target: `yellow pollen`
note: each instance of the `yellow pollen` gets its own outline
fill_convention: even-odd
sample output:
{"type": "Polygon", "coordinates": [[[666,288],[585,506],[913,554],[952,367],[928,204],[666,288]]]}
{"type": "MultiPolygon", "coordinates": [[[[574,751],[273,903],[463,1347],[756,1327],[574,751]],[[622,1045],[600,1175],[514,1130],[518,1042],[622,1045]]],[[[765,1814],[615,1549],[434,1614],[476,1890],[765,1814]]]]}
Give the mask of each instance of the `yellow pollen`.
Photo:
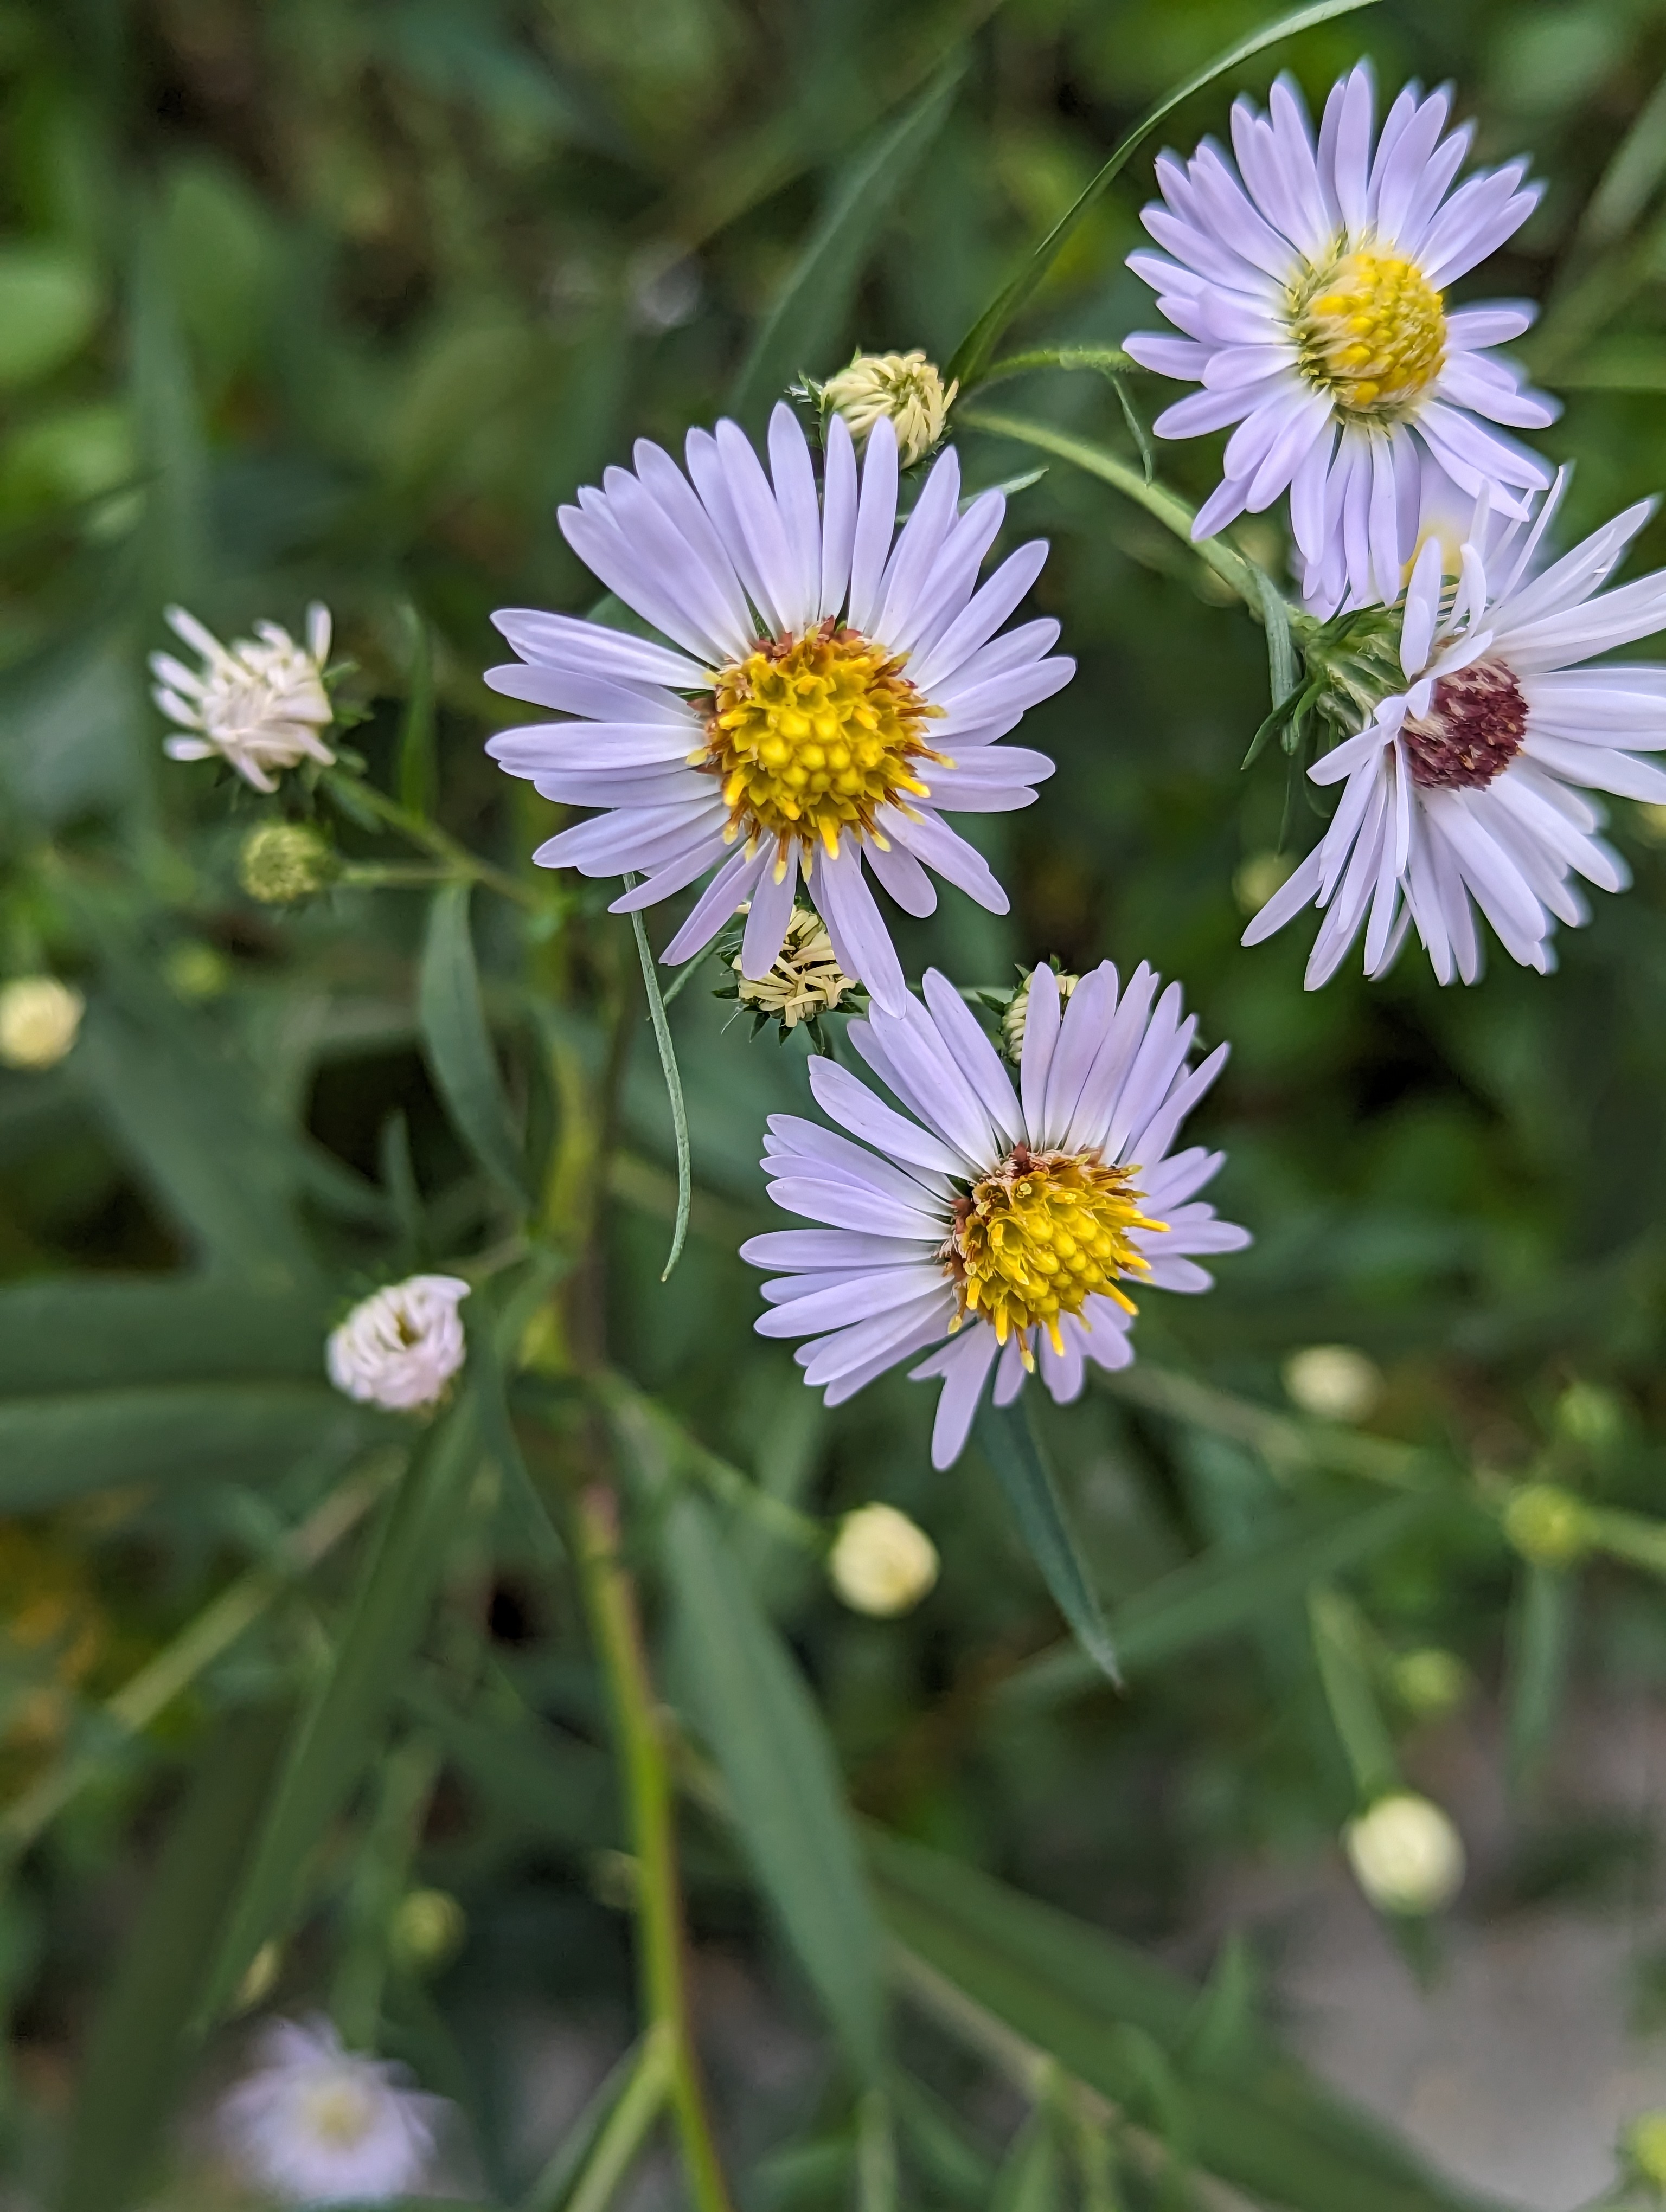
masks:
{"type": "Polygon", "coordinates": [[[306,2092],[304,2101],[306,2122],[316,2142],[334,2149],[356,2148],[369,2133],[376,2115],[370,2098],[363,2087],[351,2081],[327,2082],[306,2092]]]}
{"type": "Polygon", "coordinates": [[[1329,392],[1341,413],[1390,418],[1420,396],[1438,376],[1444,362],[1446,328],[1443,297],[1414,262],[1398,255],[1362,247],[1342,254],[1292,289],[1291,320],[1303,374],[1310,382],[1329,392]]]}
{"type": "Polygon", "coordinates": [[[1039,1325],[1061,1352],[1061,1318],[1079,1313],[1089,1296],[1109,1296],[1131,1313],[1136,1310],[1118,1281],[1150,1266],[1132,1242],[1132,1231],[1165,1230],[1166,1224],[1145,1216],[1133,1166],[1106,1167],[1096,1151],[1034,1152],[1022,1144],[956,1205],[957,1223],[941,1255],[961,1299],[961,1313],[980,1313],[991,1322],[1001,1344],[1017,1330],[1026,1366],[1033,1363],[1026,1332],[1039,1325]]]}
{"type": "Polygon", "coordinates": [[[902,672],[904,658],[830,619],[800,638],[770,641],[717,675],[704,744],[690,756],[690,763],[718,776],[730,816],[727,840],[744,835],[750,848],[766,837],[776,842],[779,868],[796,841],[808,876],[818,842],[834,857],[844,830],[886,844],[874,823],[878,808],[930,795],[918,769],[924,763],[952,763],[923,743],[924,725],[945,711],[927,702],[902,672]]]}

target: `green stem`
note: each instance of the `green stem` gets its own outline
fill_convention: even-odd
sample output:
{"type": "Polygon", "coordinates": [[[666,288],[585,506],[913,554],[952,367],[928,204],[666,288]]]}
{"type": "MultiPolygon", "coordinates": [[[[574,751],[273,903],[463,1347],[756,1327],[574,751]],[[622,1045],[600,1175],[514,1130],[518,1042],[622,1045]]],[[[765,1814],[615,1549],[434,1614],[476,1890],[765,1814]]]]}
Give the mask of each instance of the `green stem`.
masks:
{"type": "Polygon", "coordinates": [[[437,825],[393,800],[365,779],[350,775],[338,769],[325,772],[322,781],[344,812],[351,816],[359,807],[368,811],[385,824],[444,861],[452,873],[478,882],[531,911],[542,911],[544,902],[535,890],[477,856],[437,825]]]}
{"type": "Polygon", "coordinates": [[[733,2212],[708,2118],[691,2031],[685,1972],[686,1945],[674,1834],[672,1780],[649,1674],[634,1589],[620,1559],[617,1504],[611,1487],[598,1482],[584,1490],[578,1503],[579,1555],[586,1599],[607,1679],[626,1782],[632,1838],[640,1872],[638,1905],[641,1979],[645,2011],[668,2045],[668,2095],[677,2123],[687,2181],[698,2212],[733,2212]]]}
{"type": "Polygon", "coordinates": [[[1039,349],[1014,354],[993,363],[977,379],[976,387],[980,392],[1001,380],[1048,368],[1091,370],[1110,376],[1140,372],[1140,364],[1120,349],[1106,347],[1065,346],[1039,349]]]}
{"type": "Polygon", "coordinates": [[[605,2212],[674,2087],[674,2039],[663,2022],[656,2024],[644,2039],[635,2067],[564,2206],[564,2212],[605,2212]]]}

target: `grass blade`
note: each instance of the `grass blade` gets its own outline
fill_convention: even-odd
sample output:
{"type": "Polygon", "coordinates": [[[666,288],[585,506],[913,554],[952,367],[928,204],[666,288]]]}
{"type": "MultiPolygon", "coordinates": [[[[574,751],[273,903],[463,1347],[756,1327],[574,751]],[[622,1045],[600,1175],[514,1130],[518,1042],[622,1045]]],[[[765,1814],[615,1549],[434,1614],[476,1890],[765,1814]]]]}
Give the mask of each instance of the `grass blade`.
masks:
{"type": "Polygon", "coordinates": [[[1112,1682],[1121,1684],[1120,1672],[1097,1598],[1091,1586],[1023,1396],[1012,1405],[998,1408],[985,1400],[976,1419],[974,1433],[1006,1496],[1021,1534],[1051,1593],[1085,1652],[1112,1682]]]}
{"type": "Polygon", "coordinates": [[[667,1279],[680,1259],[687,1235],[692,1200],[691,1154],[684,1094],[666,1006],[642,915],[638,909],[630,917],[672,1120],[678,1170],[677,1212],[670,1252],[660,1280],[667,1279]]]}
{"type": "Polygon", "coordinates": [[[1509,1771],[1512,1785],[1519,1790],[1532,1781],[1551,1741],[1566,1691],[1573,1641],[1578,1578],[1564,1569],[1523,1561],[1507,1623],[1506,1727],[1509,1771]]]}
{"type": "Polygon", "coordinates": [[[1371,3],[1371,0],[1318,0],[1279,17],[1217,57],[1175,87],[1145,113],[961,342],[945,373],[968,391],[981,382],[996,342],[1037,289],[1091,210],[1150,132],[1189,97],[1275,43],[1307,28],[1371,3]]]}
{"type": "Polygon", "coordinates": [[[1310,1593],[1308,1607],[1314,1654],[1329,1709],[1362,1807],[1400,1786],[1399,1767],[1391,1735],[1377,1698],[1359,1616],[1351,1602],[1335,1589],[1319,1585],[1310,1593]]]}
{"type": "Polygon", "coordinates": [[[763,1887],[857,2071],[870,2082],[881,2075],[885,2039],[879,1931],[833,1755],[817,1708],[703,1501],[684,1493],[667,1514],[665,1556],[676,1595],[679,1660],[690,1684],[700,1724],[722,1771],[739,1836],[763,1887]]]}
{"type": "Polygon", "coordinates": [[[901,191],[945,122],[967,62],[958,52],[944,65],[902,116],[874,137],[854,160],[823,221],[813,231],[787,283],[760,328],[731,394],[731,410],[743,421],[757,421],[800,372],[830,367],[824,356],[836,341],[858,279],[877,234],[901,191]]]}
{"type": "Polygon", "coordinates": [[[469,884],[453,881],[435,892],[417,979],[419,1019],[425,1056],[454,1126],[479,1164],[523,1212],[528,1204],[520,1145],[514,1131],[488,1024],[469,926],[469,884]]]}

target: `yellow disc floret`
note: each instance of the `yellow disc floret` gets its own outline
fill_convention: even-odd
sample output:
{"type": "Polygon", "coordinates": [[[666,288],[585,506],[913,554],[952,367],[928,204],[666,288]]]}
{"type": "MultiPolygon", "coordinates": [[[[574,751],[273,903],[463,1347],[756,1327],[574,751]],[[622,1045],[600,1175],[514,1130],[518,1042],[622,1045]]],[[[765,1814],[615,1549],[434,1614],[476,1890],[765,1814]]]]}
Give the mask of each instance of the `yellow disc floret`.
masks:
{"type": "Polygon", "coordinates": [[[1329,392],[1342,413],[1389,417],[1420,397],[1438,374],[1444,359],[1446,328],[1443,296],[1413,261],[1391,252],[1361,247],[1341,254],[1292,290],[1292,323],[1303,374],[1310,382],[1329,392]]]}
{"type": "Polygon", "coordinates": [[[1017,1330],[1030,1364],[1026,1330],[1044,1327],[1056,1350],[1061,1351],[1061,1317],[1079,1313],[1090,1295],[1107,1295],[1131,1312],[1136,1310],[1118,1280],[1150,1265],[1132,1242],[1132,1231],[1164,1230],[1167,1225],[1146,1217],[1133,1166],[1105,1166],[1096,1151],[1037,1152],[1019,1144],[993,1174],[979,1181],[956,1205],[957,1224],[942,1255],[967,1312],[982,1314],[994,1328],[1000,1343],[1017,1330]]]}
{"type": "Polygon", "coordinates": [[[830,619],[801,638],[761,641],[756,652],[719,673],[704,744],[690,757],[691,763],[718,775],[731,817],[726,836],[731,841],[744,834],[750,847],[766,838],[775,841],[781,866],[793,841],[802,846],[806,875],[816,842],[836,856],[842,831],[870,836],[883,848],[886,842],[874,826],[878,808],[929,795],[916,769],[924,762],[948,763],[923,743],[924,725],[945,710],[928,703],[901,671],[904,658],[830,619]]]}

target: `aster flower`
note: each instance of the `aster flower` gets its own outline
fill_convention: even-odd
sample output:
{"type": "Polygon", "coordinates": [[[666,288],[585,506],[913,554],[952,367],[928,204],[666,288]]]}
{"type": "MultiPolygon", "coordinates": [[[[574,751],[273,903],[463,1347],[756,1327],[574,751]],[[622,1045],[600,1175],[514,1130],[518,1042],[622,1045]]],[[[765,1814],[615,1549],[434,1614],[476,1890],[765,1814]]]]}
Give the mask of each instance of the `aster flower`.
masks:
{"type": "Polygon", "coordinates": [[[818,1035],[821,1015],[835,1010],[854,987],[840,968],[824,922],[813,910],[797,904],[791,913],[780,951],[765,976],[753,980],[744,974],[742,952],[736,951],[730,963],[737,980],[732,990],[740,1005],[752,1011],[756,1027],[775,1019],[784,1036],[802,1021],[812,1024],[812,1035],[818,1035]]]}
{"type": "Polygon", "coordinates": [[[511,610],[494,618],[523,659],[488,673],[493,688],[574,718],[503,732],[487,750],[550,800],[604,810],[540,847],[534,859],[601,878],[638,871],[647,878],[612,902],[616,913],[654,905],[722,864],[661,957],[678,963],[702,951],[747,899],[743,973],[761,981],[780,952],[802,875],[828,929],[841,969],[892,1008],[906,1001],[903,974],[865,870],[910,915],[934,910],[930,868],[998,914],[1008,901],[983,859],[944,821],[954,811],[1004,811],[1027,805],[1053,764],[1039,752],[996,744],[1033,705],[1067,682],[1074,663],[1050,654],[1059,625],[1038,620],[996,635],[1041,569],[1046,544],[1025,545],[976,589],[977,573],[1005,515],[1002,495],[989,491],[959,511],[959,460],[952,448],[937,460],[901,533],[896,533],[897,441],[888,418],[873,428],[860,479],[848,427],[831,418],[819,491],[806,438],[790,410],[780,405],[769,428],[769,477],[734,423],[689,434],[686,477],[659,447],[638,441],[635,474],[615,468],[559,516],[567,540],[604,583],[672,642],[656,644],[590,621],[511,610]]]}
{"type": "Polygon", "coordinates": [[[176,761],[223,757],[254,787],[267,793],[277,789],[275,775],[307,758],[328,766],[335,758],[319,734],[334,718],[323,677],[332,630],[328,610],[316,602],[308,609],[306,645],[299,645],[283,628],[267,620],[256,623],[256,636],[225,646],[184,608],[167,609],[168,625],[202,657],[203,666],[193,672],[169,653],[152,654],[153,697],[162,712],[192,734],[167,738],[165,750],[176,761]]]}
{"type": "Polygon", "coordinates": [[[836,1062],[812,1060],[808,1073],[817,1103],[850,1137],[793,1115],[771,1116],[764,1167],[775,1204],[824,1226],[763,1233],[742,1246],[742,1257],[779,1273],[763,1288],[770,1309],[756,1325],[763,1335],[812,1338],[795,1356],[832,1405],[916,1351],[946,1340],[913,1374],[942,1380],[933,1440],[933,1464],[946,1468],[959,1454],[992,1370],[996,1404],[1010,1403],[1035,1367],[1059,1402],[1080,1393],[1087,1359],[1112,1370],[1129,1364],[1135,1286],[1201,1292],[1213,1281],[1192,1255],[1241,1249],[1249,1235],[1194,1199],[1225,1157],[1197,1147],[1170,1152],[1182,1121],[1219,1074],[1227,1048],[1187,1068],[1196,1018],[1183,1019],[1177,984],[1158,997],[1159,977],[1142,963],[1122,989],[1109,962],[1080,980],[1062,1012],[1057,977],[1043,964],[1031,975],[1018,1088],[954,986],[933,970],[899,1016],[877,1011],[847,1032],[857,1052],[907,1110],[901,1113],[836,1062]]]}
{"type": "Polygon", "coordinates": [[[419,1274],[380,1290],[355,1306],[329,1338],[326,1356],[329,1377],[336,1388],[356,1400],[397,1411],[424,1410],[437,1404],[465,1358],[465,1340],[458,1307],[471,1291],[465,1280],[445,1275],[419,1274]]]}
{"type": "Polygon", "coordinates": [[[422,2185],[430,2162],[446,2101],[406,2087],[403,2068],[345,2051],[331,2023],[320,2018],[303,2026],[281,2021],[271,2023],[262,2039],[261,2063],[223,2098],[218,2114],[223,2140],[249,2181],[289,2203],[314,2205],[382,2201],[402,2197],[422,2185]]]}
{"type": "Polygon", "coordinates": [[[1523,185],[1524,161],[1476,173],[1451,191],[1473,136],[1469,125],[1444,135],[1450,95],[1402,89],[1374,141],[1372,75],[1363,63],[1330,92],[1316,147],[1301,94],[1286,76],[1274,84],[1267,115],[1242,98],[1233,106],[1231,133],[1237,167],[1208,138],[1186,164],[1167,153],[1156,164],[1163,202],[1147,205],[1142,220],[1165,253],[1135,252],[1128,265],[1158,292],[1159,309],[1184,336],[1134,334],[1125,347],[1146,368],[1205,387],[1157,418],[1157,434],[1180,439],[1233,425],[1222,483],[1198,514],[1194,537],[1210,537],[1244,511],[1262,512],[1288,489],[1306,599],[1321,612],[1396,598],[1416,542],[1425,489],[1455,487],[1471,501],[1488,487],[1496,507],[1519,514],[1526,495],[1550,481],[1543,463],[1487,423],[1541,428],[1558,410],[1490,351],[1529,328],[1534,310],[1517,302],[1450,308],[1445,290],[1509,239],[1535,206],[1541,188],[1523,185]]]}
{"type": "Polygon", "coordinates": [[[1366,727],[1321,757],[1308,771],[1316,783],[1344,787],[1327,834],[1243,933],[1246,945],[1263,940],[1311,902],[1326,910],[1305,974],[1310,989],[1330,978],[1365,922],[1365,968],[1371,977],[1386,972],[1414,922],[1439,981],[1475,981],[1483,966],[1477,908],[1514,959],[1544,973],[1554,963],[1550,939],[1557,919],[1578,927],[1590,914],[1572,875],[1615,892],[1630,880],[1622,858],[1600,837],[1603,811],[1582,793],[1595,790],[1649,801],[1666,799],[1666,771],[1636,757],[1666,748],[1666,667],[1633,663],[1588,669],[1582,663],[1666,626],[1666,570],[1603,594],[1600,588],[1653,509],[1651,501],[1633,506],[1548,568],[1535,561],[1566,477],[1529,524],[1476,507],[1455,591],[1444,586],[1441,544],[1432,537],[1418,556],[1401,614],[1399,659],[1406,687],[1383,699],[1366,727]]]}

